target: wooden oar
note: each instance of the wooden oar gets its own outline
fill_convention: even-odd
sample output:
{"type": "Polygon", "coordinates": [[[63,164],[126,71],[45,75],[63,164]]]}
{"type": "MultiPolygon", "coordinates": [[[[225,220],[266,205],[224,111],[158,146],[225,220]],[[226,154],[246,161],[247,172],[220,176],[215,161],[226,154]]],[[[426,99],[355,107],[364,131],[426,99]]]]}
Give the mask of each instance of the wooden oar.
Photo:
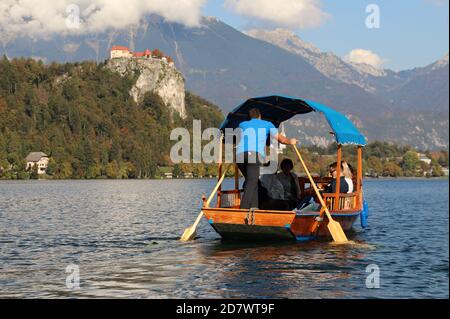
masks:
{"type": "MultiPolygon", "coordinates": [[[[203,210],[202,210],[194,223],[191,227],[186,228],[182,235],[180,239],[182,241],[189,241],[195,239],[196,235],[196,229],[201,220],[201,219],[203,215],[203,210]]],[[[209,197],[204,207],[209,207],[210,204],[223,181],[230,166],[228,166],[221,177],[216,186],[209,197]]]]}
{"type": "Polygon", "coordinates": [[[333,240],[337,243],[344,243],[349,242],[341,226],[338,222],[334,221],[324,201],[322,196],[319,191],[300,153],[296,145],[293,145],[299,159],[310,181],[311,185],[312,185],[321,204],[328,218],[329,222],[327,226],[329,231],[332,236],[333,240]]]}

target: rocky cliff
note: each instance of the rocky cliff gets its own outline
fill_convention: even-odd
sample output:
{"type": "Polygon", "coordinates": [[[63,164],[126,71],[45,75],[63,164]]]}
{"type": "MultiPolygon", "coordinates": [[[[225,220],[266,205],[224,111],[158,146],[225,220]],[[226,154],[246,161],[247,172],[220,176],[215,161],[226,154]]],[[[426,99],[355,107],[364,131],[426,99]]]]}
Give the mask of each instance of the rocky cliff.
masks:
{"type": "Polygon", "coordinates": [[[159,95],[167,106],[174,111],[178,112],[183,119],[186,118],[185,97],[185,81],[182,75],[174,66],[161,59],[151,58],[116,58],[108,60],[107,67],[123,76],[132,73],[136,74],[138,77],[136,82],[132,88],[130,94],[136,102],[139,102],[147,92],[153,92],[159,95]]]}

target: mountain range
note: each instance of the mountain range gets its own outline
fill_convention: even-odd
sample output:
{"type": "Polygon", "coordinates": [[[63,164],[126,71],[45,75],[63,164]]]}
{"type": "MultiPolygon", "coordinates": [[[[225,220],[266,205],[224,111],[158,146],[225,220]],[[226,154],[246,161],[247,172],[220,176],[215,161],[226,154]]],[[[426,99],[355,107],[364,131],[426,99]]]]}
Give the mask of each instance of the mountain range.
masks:
{"type": "Polygon", "coordinates": [[[246,32],[249,36],[266,41],[297,55],[305,59],[324,75],[331,79],[358,86],[368,92],[387,98],[390,103],[394,104],[396,111],[400,108],[411,110],[444,109],[448,108],[448,69],[449,57],[448,53],[440,60],[428,66],[405,71],[397,72],[387,69],[379,69],[367,64],[347,62],[331,52],[322,52],[312,44],[304,42],[294,33],[286,29],[266,30],[253,29],[246,32]],[[426,103],[424,99],[419,97],[426,97],[426,103]]]}
{"type": "MultiPolygon", "coordinates": [[[[101,62],[109,57],[109,49],[114,45],[126,45],[132,50],[142,51],[147,48],[158,48],[172,57],[186,79],[187,89],[219,105],[225,113],[249,97],[274,94],[285,94],[314,100],[326,104],[347,115],[365,132],[369,140],[380,140],[410,145],[423,149],[448,148],[448,131],[449,79],[448,54],[440,60],[427,66],[404,71],[381,70],[365,64],[352,64],[330,52],[322,52],[313,45],[303,41],[294,33],[281,29],[271,30],[250,30],[244,33],[212,17],[204,17],[199,27],[189,28],[177,23],[170,23],[158,16],[152,15],[143,20],[140,24],[126,29],[79,36],[63,36],[59,35],[37,40],[25,37],[1,43],[0,52],[11,58],[23,56],[39,58],[49,63],[53,61],[66,62],[89,60],[101,62]]],[[[323,134],[327,129],[323,120],[315,116],[294,119],[287,127],[287,131],[301,136],[304,141],[327,144],[331,139],[323,134]]]]}

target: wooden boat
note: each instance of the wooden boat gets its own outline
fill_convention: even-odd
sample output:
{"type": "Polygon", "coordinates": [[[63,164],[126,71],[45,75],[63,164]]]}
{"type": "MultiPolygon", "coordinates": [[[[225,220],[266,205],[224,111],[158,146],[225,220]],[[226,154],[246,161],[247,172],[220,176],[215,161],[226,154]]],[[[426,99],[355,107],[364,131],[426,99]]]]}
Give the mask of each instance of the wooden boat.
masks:
{"type": "MultiPolygon", "coordinates": [[[[351,122],[343,115],[319,103],[286,96],[268,96],[248,100],[231,112],[221,126],[222,138],[226,128],[234,129],[243,121],[247,120],[248,111],[252,108],[258,108],[263,119],[270,121],[277,127],[283,122],[298,114],[304,114],[312,112],[322,113],[325,117],[333,131],[332,133],[338,145],[337,156],[337,173],[339,177],[342,158],[342,146],[348,144],[357,145],[357,171],[354,177],[355,192],[348,194],[339,192],[327,194],[323,194],[323,198],[331,214],[332,218],[340,224],[345,233],[350,231],[358,217],[362,217],[362,225],[366,223],[366,212],[363,197],[362,151],[366,143],[366,139],[351,122]]],[[[240,201],[243,191],[239,186],[239,174],[235,162],[235,181],[234,189],[226,190],[220,186],[217,193],[217,205],[211,208],[204,198],[203,214],[215,231],[224,239],[246,239],[250,240],[267,239],[307,241],[319,238],[331,238],[327,225],[327,217],[322,212],[307,212],[239,209],[240,201]]],[[[308,178],[298,177],[302,195],[314,194],[308,178]]],[[[328,185],[333,178],[324,178],[314,177],[314,182],[318,185],[328,185]]],[[[221,176],[225,164],[219,163],[219,176],[221,176]]],[[[341,188],[337,179],[337,191],[341,188]]]]}

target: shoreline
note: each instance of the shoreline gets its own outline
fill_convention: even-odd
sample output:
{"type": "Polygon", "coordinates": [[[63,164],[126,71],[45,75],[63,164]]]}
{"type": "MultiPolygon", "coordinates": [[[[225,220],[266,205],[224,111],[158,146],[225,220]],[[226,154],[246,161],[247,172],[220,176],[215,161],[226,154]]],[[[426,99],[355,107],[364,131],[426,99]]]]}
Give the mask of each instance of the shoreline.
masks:
{"type": "MultiPolygon", "coordinates": [[[[174,178],[170,179],[162,178],[133,179],[113,179],[107,178],[85,179],[54,179],[50,178],[32,179],[0,179],[0,182],[35,181],[171,181],[175,180],[180,181],[206,180],[216,180],[218,177],[214,177],[210,178],[174,178]]],[[[449,180],[449,176],[444,176],[440,177],[376,177],[378,178],[372,177],[366,177],[362,180],[422,180],[449,180]]],[[[233,177],[228,177],[225,179],[233,179],[233,177]]]]}

